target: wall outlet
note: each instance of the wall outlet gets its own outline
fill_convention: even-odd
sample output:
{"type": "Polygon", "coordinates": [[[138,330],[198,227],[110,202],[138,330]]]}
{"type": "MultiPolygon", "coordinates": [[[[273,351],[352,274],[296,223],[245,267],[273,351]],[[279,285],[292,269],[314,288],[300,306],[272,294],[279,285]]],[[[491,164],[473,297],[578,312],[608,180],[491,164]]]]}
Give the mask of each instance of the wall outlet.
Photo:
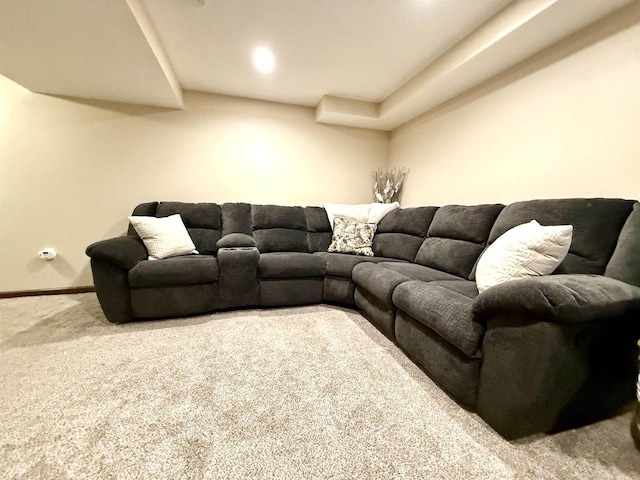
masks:
{"type": "Polygon", "coordinates": [[[45,248],[38,253],[38,257],[43,260],[52,260],[56,258],[57,257],[57,253],[54,248],[45,248]]]}

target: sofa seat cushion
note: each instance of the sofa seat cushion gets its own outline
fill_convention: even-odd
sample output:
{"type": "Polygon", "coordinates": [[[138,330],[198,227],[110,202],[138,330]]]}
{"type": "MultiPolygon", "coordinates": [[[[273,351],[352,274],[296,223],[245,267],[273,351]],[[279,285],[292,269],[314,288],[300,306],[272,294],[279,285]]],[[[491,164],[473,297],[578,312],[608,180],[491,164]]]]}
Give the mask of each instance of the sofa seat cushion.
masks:
{"type": "Polygon", "coordinates": [[[403,262],[405,261],[383,257],[370,257],[358,255],[322,252],[316,252],[314,255],[318,256],[324,259],[326,266],[326,271],[327,275],[339,277],[351,278],[353,268],[360,263],[365,262],[375,263],[384,262],[403,262]]]}
{"type": "Polygon", "coordinates": [[[128,276],[130,287],[138,288],[195,284],[212,283],[218,281],[218,265],[215,257],[206,255],[174,257],[161,260],[143,260],[129,271],[128,276]]]}
{"type": "Polygon", "coordinates": [[[309,253],[295,252],[275,252],[260,255],[258,271],[259,277],[263,279],[280,279],[295,278],[324,277],[326,270],[325,263],[321,257],[309,253]]]}
{"type": "Polygon", "coordinates": [[[352,275],[354,283],[360,287],[366,290],[380,300],[388,304],[392,304],[392,295],[395,288],[402,283],[412,280],[418,280],[426,282],[446,280],[462,280],[460,277],[428,267],[416,264],[397,262],[382,262],[378,263],[362,263],[355,266],[352,275]]]}
{"type": "Polygon", "coordinates": [[[399,273],[406,276],[411,280],[418,280],[426,282],[446,280],[466,280],[452,274],[433,268],[411,263],[388,262],[384,262],[379,264],[383,268],[399,273]]]}
{"type": "Polygon", "coordinates": [[[472,306],[475,298],[478,294],[475,282],[462,280],[456,281],[436,281],[432,282],[410,281],[402,283],[393,292],[393,302],[397,308],[407,313],[416,320],[436,333],[456,347],[468,357],[473,358],[481,358],[481,344],[484,328],[473,320],[472,306]]]}
{"type": "Polygon", "coordinates": [[[391,305],[393,291],[400,284],[410,280],[410,278],[400,273],[382,267],[383,263],[361,263],[354,267],[352,275],[353,282],[360,288],[365,290],[386,304],[391,305]]]}

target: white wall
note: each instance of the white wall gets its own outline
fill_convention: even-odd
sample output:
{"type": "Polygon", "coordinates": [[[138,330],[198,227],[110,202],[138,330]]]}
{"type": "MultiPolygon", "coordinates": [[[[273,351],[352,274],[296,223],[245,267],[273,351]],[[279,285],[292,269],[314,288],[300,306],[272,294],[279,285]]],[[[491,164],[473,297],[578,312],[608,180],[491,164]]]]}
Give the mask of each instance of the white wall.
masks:
{"type": "Polygon", "coordinates": [[[90,285],[92,280],[84,248],[93,241],[122,234],[126,228],[126,217],[138,202],[160,200],[270,203],[295,205],[320,204],[327,201],[359,203],[371,201],[371,171],[386,164],[410,167],[401,199],[404,206],[504,202],[535,198],[598,196],[640,198],[640,1],[628,8],[423,117],[392,132],[390,141],[387,133],[314,123],[314,109],[191,92],[185,92],[185,111],[177,111],[110,103],[71,100],[35,94],[0,76],[0,292],[90,285]],[[49,245],[58,249],[61,257],[48,263],[36,259],[36,252],[49,245]]]}
{"type": "Polygon", "coordinates": [[[34,94],[0,75],[0,292],[91,285],[92,281],[85,246],[94,241],[119,235],[126,231],[126,217],[139,202],[158,200],[269,203],[288,205],[318,205],[328,201],[359,203],[371,201],[371,172],[388,161],[388,133],[315,124],[314,109],[191,92],[185,92],[185,111],[179,111],[111,103],[78,101],[34,94]],[[44,247],[55,247],[61,256],[51,263],[38,260],[35,254],[44,247]]]}
{"type": "Polygon", "coordinates": [[[410,167],[401,198],[403,206],[509,202],[534,198],[588,197],[604,196],[640,199],[640,1],[634,5],[591,27],[445,106],[391,133],[390,165],[410,167]]]}

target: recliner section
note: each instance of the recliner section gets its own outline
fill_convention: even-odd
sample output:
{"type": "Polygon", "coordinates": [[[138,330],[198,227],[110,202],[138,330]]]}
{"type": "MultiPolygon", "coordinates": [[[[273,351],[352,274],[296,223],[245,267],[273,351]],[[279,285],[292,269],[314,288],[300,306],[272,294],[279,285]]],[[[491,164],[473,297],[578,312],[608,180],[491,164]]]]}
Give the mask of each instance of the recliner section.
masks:
{"type": "Polygon", "coordinates": [[[128,283],[131,289],[131,295],[132,315],[136,318],[159,318],[171,316],[181,316],[202,313],[219,308],[218,297],[218,286],[219,274],[218,263],[214,255],[200,255],[196,256],[185,256],[169,258],[162,261],[152,260],[142,260],[128,272],[128,283]]]}
{"type": "Polygon", "coordinates": [[[310,253],[296,252],[274,252],[262,254],[260,258],[259,268],[260,288],[260,305],[269,307],[291,305],[300,305],[318,303],[322,302],[323,285],[326,269],[322,258],[310,253]]]}
{"type": "MultiPolygon", "coordinates": [[[[392,300],[395,289],[405,282],[412,280],[427,282],[467,279],[486,244],[492,227],[503,206],[499,204],[471,206],[449,205],[436,210],[417,210],[410,216],[413,220],[409,227],[402,227],[403,234],[424,235],[421,242],[412,252],[413,256],[408,264],[392,263],[382,263],[377,266],[361,264],[354,268],[353,279],[356,284],[355,299],[356,304],[375,325],[391,339],[395,339],[395,320],[397,305],[392,300]]],[[[406,216],[409,208],[389,218],[388,225],[399,217],[406,216]]],[[[394,237],[399,234],[385,233],[394,237]]]]}
{"type": "Polygon", "coordinates": [[[311,212],[302,207],[267,205],[251,205],[251,218],[253,233],[260,255],[258,270],[260,306],[269,307],[322,303],[323,286],[326,269],[321,259],[311,253],[308,226],[309,222],[319,224],[318,229],[323,227],[316,214],[310,221],[306,216],[318,212],[311,212]]]}

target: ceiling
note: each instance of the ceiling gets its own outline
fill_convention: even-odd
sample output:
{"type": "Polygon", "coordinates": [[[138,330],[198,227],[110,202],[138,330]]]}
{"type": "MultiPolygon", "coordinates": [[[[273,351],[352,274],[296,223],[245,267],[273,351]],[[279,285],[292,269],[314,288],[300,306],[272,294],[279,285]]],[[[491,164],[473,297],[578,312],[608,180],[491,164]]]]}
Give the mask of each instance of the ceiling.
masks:
{"type": "Polygon", "coordinates": [[[32,91],[40,93],[183,109],[182,90],[193,90],[315,107],[318,122],[391,130],[624,6],[633,0],[89,0],[0,0],[0,73],[32,91]],[[251,60],[253,50],[261,45],[272,49],[276,60],[275,71],[266,74],[256,71],[251,60]]]}

